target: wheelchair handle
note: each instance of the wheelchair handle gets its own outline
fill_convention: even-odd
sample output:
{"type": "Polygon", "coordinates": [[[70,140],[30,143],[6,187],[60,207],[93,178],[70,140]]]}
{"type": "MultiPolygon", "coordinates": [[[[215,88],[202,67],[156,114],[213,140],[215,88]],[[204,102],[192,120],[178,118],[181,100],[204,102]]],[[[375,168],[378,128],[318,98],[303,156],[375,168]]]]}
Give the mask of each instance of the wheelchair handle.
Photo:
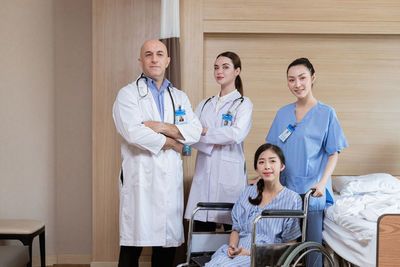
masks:
{"type": "Polygon", "coordinates": [[[306,196],[310,191],[310,194],[312,194],[317,190],[315,188],[311,188],[306,192],[306,196]]]}
{"type": "Polygon", "coordinates": [[[296,217],[303,217],[304,215],[304,214],[303,210],[263,210],[261,215],[264,216],[273,217],[271,216],[284,217],[291,217],[289,218],[296,217]]]}
{"type": "Polygon", "coordinates": [[[234,203],[230,203],[216,202],[199,202],[197,205],[197,207],[206,208],[212,208],[210,209],[217,208],[228,209],[232,209],[234,205],[234,203]]]}

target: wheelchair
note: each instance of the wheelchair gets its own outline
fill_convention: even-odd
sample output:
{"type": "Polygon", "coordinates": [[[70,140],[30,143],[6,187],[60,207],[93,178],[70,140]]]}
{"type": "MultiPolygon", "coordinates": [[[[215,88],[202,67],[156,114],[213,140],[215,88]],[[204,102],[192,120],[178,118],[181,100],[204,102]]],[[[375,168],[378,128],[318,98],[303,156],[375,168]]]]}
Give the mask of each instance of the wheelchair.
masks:
{"type": "MultiPolygon", "coordinates": [[[[309,201],[309,197],[316,189],[311,189],[301,196],[303,200],[303,210],[265,210],[254,219],[252,226],[251,259],[251,267],[276,267],[281,266],[285,267],[300,266],[306,266],[305,261],[307,255],[315,252],[320,253],[323,259],[324,266],[334,267],[334,262],[331,255],[321,244],[310,241],[306,241],[307,220],[309,201]],[[255,239],[256,227],[259,220],[269,218],[298,218],[302,220],[301,227],[301,239],[295,243],[267,244],[256,244],[255,239]]],[[[185,267],[204,266],[204,264],[211,260],[211,255],[221,246],[228,243],[230,231],[218,232],[193,232],[194,215],[200,210],[215,211],[230,211],[233,207],[234,203],[220,203],[200,202],[193,211],[189,223],[189,229],[187,245],[187,253],[186,262],[176,266],[179,267],[185,267]]]]}

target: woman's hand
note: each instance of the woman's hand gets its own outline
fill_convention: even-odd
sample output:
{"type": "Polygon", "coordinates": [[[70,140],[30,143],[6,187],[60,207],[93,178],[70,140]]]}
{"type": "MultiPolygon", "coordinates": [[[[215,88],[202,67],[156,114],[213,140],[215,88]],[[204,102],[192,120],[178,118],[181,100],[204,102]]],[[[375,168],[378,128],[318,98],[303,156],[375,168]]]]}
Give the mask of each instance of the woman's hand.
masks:
{"type": "Polygon", "coordinates": [[[228,249],[227,253],[230,258],[233,258],[239,255],[242,251],[242,246],[241,246],[238,248],[230,245],[228,249]]]}
{"type": "Polygon", "coordinates": [[[250,251],[246,249],[243,249],[241,245],[239,248],[237,248],[233,246],[229,246],[228,251],[227,253],[229,257],[233,258],[237,256],[250,256],[250,251]]]}
{"type": "Polygon", "coordinates": [[[241,254],[240,252],[239,256],[250,256],[250,254],[251,254],[249,250],[245,249],[242,249],[241,254]]]}
{"type": "Polygon", "coordinates": [[[208,130],[208,128],[207,127],[203,127],[203,129],[201,135],[204,136],[205,136],[208,130]]]}
{"type": "Polygon", "coordinates": [[[316,184],[310,187],[316,190],[313,194],[312,196],[315,197],[321,197],[325,195],[325,183],[322,181],[321,181],[316,184]]]}

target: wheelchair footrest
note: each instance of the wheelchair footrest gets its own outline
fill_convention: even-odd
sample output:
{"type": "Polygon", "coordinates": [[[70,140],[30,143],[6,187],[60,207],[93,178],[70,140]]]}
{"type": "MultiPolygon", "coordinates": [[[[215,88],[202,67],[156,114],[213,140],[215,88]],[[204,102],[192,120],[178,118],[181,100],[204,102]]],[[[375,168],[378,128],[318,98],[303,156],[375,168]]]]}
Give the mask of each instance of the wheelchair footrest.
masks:
{"type": "Polygon", "coordinates": [[[205,254],[207,255],[196,256],[191,258],[191,260],[199,266],[204,266],[205,264],[206,263],[210,261],[211,259],[211,255],[205,254]]]}

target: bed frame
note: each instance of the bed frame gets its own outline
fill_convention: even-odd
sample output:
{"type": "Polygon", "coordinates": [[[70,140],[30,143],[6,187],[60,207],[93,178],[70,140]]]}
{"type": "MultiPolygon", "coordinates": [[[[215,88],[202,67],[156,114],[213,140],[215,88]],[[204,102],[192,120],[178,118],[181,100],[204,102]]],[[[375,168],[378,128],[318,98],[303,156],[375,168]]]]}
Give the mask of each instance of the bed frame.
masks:
{"type": "Polygon", "coordinates": [[[400,214],[385,214],[380,216],[378,220],[377,237],[377,260],[376,267],[385,267],[400,266],[400,214]]]}
{"type": "MultiPolygon", "coordinates": [[[[400,214],[385,214],[379,217],[377,225],[377,261],[376,266],[379,267],[400,266],[400,214]]],[[[400,176],[394,176],[398,179],[400,179],[400,176]]]]}

